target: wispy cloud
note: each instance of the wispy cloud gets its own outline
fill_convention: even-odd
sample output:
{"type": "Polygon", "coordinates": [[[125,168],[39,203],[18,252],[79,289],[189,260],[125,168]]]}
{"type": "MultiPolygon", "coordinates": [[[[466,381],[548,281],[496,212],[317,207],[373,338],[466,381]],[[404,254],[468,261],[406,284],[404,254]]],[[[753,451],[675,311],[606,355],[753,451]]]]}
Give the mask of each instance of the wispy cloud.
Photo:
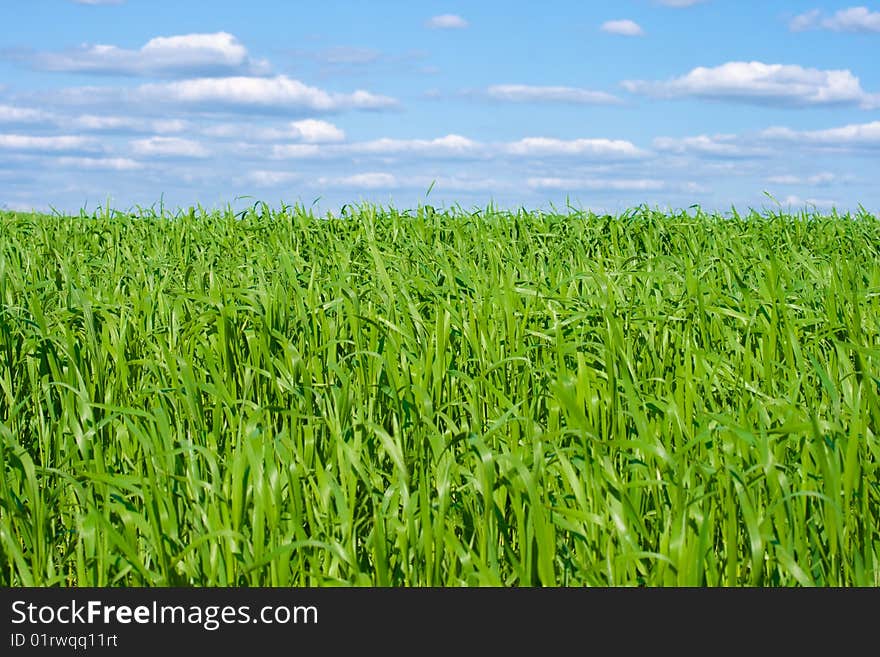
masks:
{"type": "Polygon", "coordinates": [[[112,115],[85,114],[75,116],[53,115],[52,122],[63,127],[85,131],[125,133],[179,133],[188,129],[190,125],[187,121],[180,119],[150,119],[141,117],[112,115]]]}
{"type": "Polygon", "coordinates": [[[509,154],[527,156],[574,156],[610,159],[620,159],[643,158],[649,154],[628,141],[603,139],[585,139],[563,140],[554,138],[536,137],[529,137],[504,145],[501,150],[509,154]]]}
{"type": "Polygon", "coordinates": [[[529,178],[526,184],[533,189],[567,191],[582,190],[597,191],[655,191],[664,189],[666,185],[665,181],[654,179],[625,179],[619,178],[607,179],[585,178],[538,177],[540,178],[529,178]]]}
{"type": "Polygon", "coordinates": [[[494,157],[538,158],[571,157],[613,161],[644,158],[651,155],[628,141],[603,139],[578,139],[568,140],[540,137],[528,137],[513,142],[483,143],[459,135],[452,134],[433,139],[404,139],[382,138],[368,141],[320,146],[313,144],[275,144],[271,154],[278,159],[290,159],[325,158],[358,155],[382,157],[397,156],[416,156],[423,158],[479,159],[494,157]]]}
{"type": "Polygon", "coordinates": [[[326,177],[319,177],[315,182],[318,187],[335,187],[355,189],[366,189],[370,190],[383,189],[393,189],[399,187],[399,182],[394,174],[383,172],[368,172],[348,176],[326,177]]]}
{"type": "Polygon", "coordinates": [[[196,141],[188,139],[172,137],[161,137],[158,136],[131,141],[132,152],[139,156],[152,157],[197,158],[203,158],[208,156],[209,152],[203,145],[196,141]]]}
{"type": "Polygon", "coordinates": [[[124,133],[128,132],[161,133],[177,133],[186,130],[189,126],[188,122],[181,119],[154,119],[132,116],[90,114],[70,115],[27,107],[8,105],[0,105],[0,124],[39,124],[56,126],[66,130],[75,130],[93,132],[109,132],[124,133]]]}
{"type": "Polygon", "coordinates": [[[142,76],[178,76],[195,75],[202,76],[227,75],[236,73],[261,74],[268,72],[268,62],[251,59],[247,50],[233,35],[225,32],[204,34],[192,34],[153,38],[140,48],[133,50],[105,44],[85,45],[78,48],[54,52],[13,51],[6,54],[7,58],[24,61],[34,68],[47,71],[111,75],[142,76]]]}
{"type": "Polygon", "coordinates": [[[295,158],[334,157],[356,155],[379,156],[412,155],[435,158],[480,156],[486,154],[484,145],[459,135],[452,134],[433,139],[404,139],[382,138],[366,141],[320,147],[313,144],[278,144],[273,147],[273,156],[280,159],[295,158]]]}
{"type": "Polygon", "coordinates": [[[463,29],[468,27],[469,23],[465,19],[458,15],[452,14],[445,14],[435,16],[426,21],[426,26],[433,29],[463,29]]]}
{"type": "Polygon", "coordinates": [[[680,155],[686,154],[717,159],[763,157],[770,155],[770,150],[740,145],[736,135],[722,134],[715,135],[702,135],[680,138],[660,137],[653,139],[653,147],[659,151],[680,155]]]}
{"type": "Polygon", "coordinates": [[[111,157],[105,158],[81,157],[59,157],[52,162],[55,164],[67,168],[93,170],[106,170],[122,172],[139,170],[144,168],[143,163],[130,158],[111,157]]]}
{"type": "Polygon", "coordinates": [[[66,135],[58,136],[39,136],[12,134],[0,134],[0,149],[22,151],[53,152],[100,150],[96,140],[86,137],[66,135]]]}
{"type": "Polygon", "coordinates": [[[378,50],[371,48],[367,48],[347,46],[337,46],[324,49],[312,54],[312,57],[322,63],[330,65],[352,65],[369,64],[377,61],[382,57],[382,53],[378,50]]]}
{"type": "Polygon", "coordinates": [[[651,81],[629,80],[622,83],[623,87],[630,92],[664,98],[693,97],[757,104],[801,107],[825,105],[857,105],[867,110],[879,105],[880,97],[876,94],[869,94],[862,89],[859,79],[848,70],[823,70],[795,65],[769,64],[755,61],[741,62],[736,61],[713,67],[698,67],[683,76],[666,81],[651,81]]]}
{"type": "Polygon", "coordinates": [[[277,187],[301,179],[301,175],[295,172],[283,171],[261,170],[253,170],[244,177],[244,182],[248,183],[260,188],[268,188],[277,187]]]}
{"type": "Polygon", "coordinates": [[[446,136],[429,140],[423,139],[408,139],[410,140],[384,138],[352,144],[348,147],[349,152],[358,153],[385,154],[412,153],[439,155],[461,155],[472,154],[480,147],[478,143],[459,135],[451,134],[446,136]]]}
{"type": "Polygon", "coordinates": [[[861,124],[852,124],[824,130],[799,131],[786,127],[772,127],[761,132],[760,136],[765,139],[837,150],[866,149],[875,149],[880,148],[880,121],[861,124]]]}
{"type": "Polygon", "coordinates": [[[864,33],[880,33],[880,12],[873,12],[863,5],[840,10],[830,16],[826,16],[819,9],[814,9],[794,17],[788,25],[791,30],[797,32],[815,29],[822,29],[839,32],[864,33]]]}
{"type": "Polygon", "coordinates": [[[707,0],[656,0],[658,4],[665,6],[676,8],[685,8],[693,6],[701,3],[707,0]]]}
{"type": "Polygon", "coordinates": [[[613,95],[605,92],[565,86],[539,86],[516,84],[501,84],[488,87],[485,92],[488,98],[499,101],[510,102],[592,104],[604,105],[622,103],[620,99],[613,95]]]}
{"type": "Polygon", "coordinates": [[[637,22],[627,19],[605,21],[600,28],[603,32],[624,36],[643,36],[645,33],[642,27],[637,22]]]}
{"type": "Polygon", "coordinates": [[[834,174],[829,172],[824,172],[807,176],[785,175],[767,177],[767,181],[773,184],[799,186],[819,186],[828,185],[835,181],[838,177],[834,174]]]}
{"type": "Polygon", "coordinates": [[[38,123],[42,123],[50,121],[52,117],[50,113],[40,110],[31,108],[8,105],[0,105],[0,123],[11,124],[38,123]]]}
{"type": "Polygon", "coordinates": [[[803,199],[796,195],[788,195],[781,203],[781,205],[785,206],[829,209],[840,205],[837,201],[829,199],[823,199],[809,198],[803,199]]]}

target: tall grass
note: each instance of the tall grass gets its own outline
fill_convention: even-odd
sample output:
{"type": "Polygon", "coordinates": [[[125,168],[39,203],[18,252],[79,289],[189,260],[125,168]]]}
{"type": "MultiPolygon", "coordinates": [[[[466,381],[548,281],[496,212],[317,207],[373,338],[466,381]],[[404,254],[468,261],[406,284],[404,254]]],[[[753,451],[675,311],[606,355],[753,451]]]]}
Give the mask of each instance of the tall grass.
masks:
{"type": "Polygon", "coordinates": [[[662,214],[642,207],[619,217],[534,212],[399,210],[364,205],[321,219],[298,207],[275,210],[259,204],[249,212],[116,213],[71,217],[0,213],[0,585],[72,586],[525,585],[880,585],[880,222],[872,216],[662,214]]]}

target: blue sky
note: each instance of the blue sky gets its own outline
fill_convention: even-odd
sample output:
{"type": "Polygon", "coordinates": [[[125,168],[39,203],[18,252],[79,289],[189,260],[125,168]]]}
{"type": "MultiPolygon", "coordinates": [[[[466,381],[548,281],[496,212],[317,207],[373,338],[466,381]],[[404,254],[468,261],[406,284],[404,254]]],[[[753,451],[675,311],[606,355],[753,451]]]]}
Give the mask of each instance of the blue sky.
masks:
{"type": "Polygon", "coordinates": [[[766,192],[787,208],[880,208],[880,6],[844,2],[696,0],[555,1],[551,3],[352,1],[301,3],[261,0],[3,0],[0,19],[8,28],[0,38],[0,208],[76,211],[110,203],[120,209],[164,203],[169,207],[297,203],[330,209],[361,200],[410,208],[427,201],[435,205],[565,207],[566,200],[576,207],[615,212],[640,204],[663,208],[747,209],[774,206],[766,192]]]}

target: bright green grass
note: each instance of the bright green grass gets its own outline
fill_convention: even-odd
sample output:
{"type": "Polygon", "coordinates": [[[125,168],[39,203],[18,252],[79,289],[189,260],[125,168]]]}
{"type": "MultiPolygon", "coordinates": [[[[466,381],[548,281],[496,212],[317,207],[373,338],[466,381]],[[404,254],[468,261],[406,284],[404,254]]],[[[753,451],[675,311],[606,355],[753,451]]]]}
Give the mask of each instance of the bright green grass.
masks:
{"type": "Polygon", "coordinates": [[[640,209],[616,218],[583,213],[556,214],[348,208],[342,217],[319,219],[298,207],[275,211],[259,205],[249,212],[61,217],[0,213],[0,586],[13,585],[763,585],[880,586],[880,221],[865,212],[857,216],[666,214],[640,209]]]}

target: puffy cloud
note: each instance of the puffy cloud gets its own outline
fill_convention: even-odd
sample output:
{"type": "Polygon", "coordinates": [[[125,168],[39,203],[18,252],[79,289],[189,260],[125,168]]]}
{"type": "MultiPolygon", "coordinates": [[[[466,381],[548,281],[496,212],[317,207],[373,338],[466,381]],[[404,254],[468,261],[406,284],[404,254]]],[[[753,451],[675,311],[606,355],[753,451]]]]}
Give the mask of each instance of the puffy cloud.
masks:
{"type": "Polygon", "coordinates": [[[794,65],[770,64],[755,61],[749,62],[727,62],[719,67],[698,67],[683,76],[666,81],[624,81],[621,85],[630,92],[665,98],[694,97],[762,104],[798,106],[849,104],[870,108],[878,105],[878,97],[866,93],[861,87],[859,79],[848,70],[822,70],[794,65]]]}
{"type": "Polygon", "coordinates": [[[478,143],[459,135],[452,134],[430,140],[420,139],[396,139],[384,138],[352,144],[346,149],[354,153],[387,154],[407,153],[433,155],[464,155],[473,154],[481,147],[478,143]]]}
{"type": "Polygon", "coordinates": [[[345,140],[345,133],[340,129],[331,123],[325,121],[314,119],[305,119],[303,120],[291,122],[290,127],[298,133],[299,138],[306,142],[311,143],[339,142],[345,140]]]}
{"type": "Polygon", "coordinates": [[[619,20],[613,20],[607,21],[602,24],[600,29],[606,33],[624,36],[643,36],[645,33],[642,27],[637,23],[628,19],[623,19],[619,20]]]}
{"type": "Polygon", "coordinates": [[[191,79],[172,82],[143,84],[133,93],[136,98],[158,102],[183,104],[268,109],[295,109],[316,112],[330,112],[348,109],[365,109],[369,110],[386,109],[398,106],[395,99],[361,90],[346,94],[328,92],[283,75],[272,77],[247,77],[243,76],[191,79]]]}
{"type": "Polygon", "coordinates": [[[280,126],[269,126],[247,122],[237,123],[231,122],[211,125],[202,129],[201,133],[207,136],[224,139],[230,138],[264,142],[294,140],[309,143],[334,143],[344,141],[345,137],[344,131],[331,123],[315,119],[306,119],[299,121],[293,121],[280,126]]]}
{"type": "Polygon", "coordinates": [[[265,73],[268,67],[265,62],[258,62],[251,59],[246,48],[231,34],[224,32],[205,34],[192,34],[153,38],[138,50],[132,50],[110,45],[86,45],[72,50],[14,55],[25,60],[40,70],[67,72],[144,76],[179,75],[228,75],[232,73],[265,73]]]}

